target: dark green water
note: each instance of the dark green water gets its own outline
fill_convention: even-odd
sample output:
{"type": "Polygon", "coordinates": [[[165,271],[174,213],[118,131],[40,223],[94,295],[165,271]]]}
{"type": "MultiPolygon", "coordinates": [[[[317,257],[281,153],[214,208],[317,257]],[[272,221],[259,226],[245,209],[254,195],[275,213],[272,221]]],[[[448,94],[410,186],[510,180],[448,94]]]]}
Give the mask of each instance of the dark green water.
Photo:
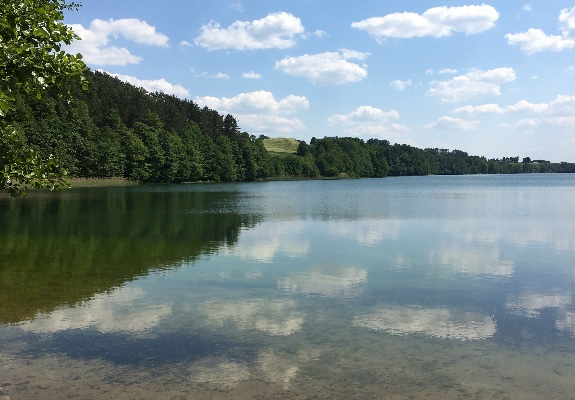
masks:
{"type": "Polygon", "coordinates": [[[0,393],[13,399],[106,398],[244,399],[515,398],[571,398],[575,383],[575,175],[546,175],[395,178],[364,180],[284,182],[74,189],[55,194],[33,194],[24,199],[0,198],[0,393]]]}

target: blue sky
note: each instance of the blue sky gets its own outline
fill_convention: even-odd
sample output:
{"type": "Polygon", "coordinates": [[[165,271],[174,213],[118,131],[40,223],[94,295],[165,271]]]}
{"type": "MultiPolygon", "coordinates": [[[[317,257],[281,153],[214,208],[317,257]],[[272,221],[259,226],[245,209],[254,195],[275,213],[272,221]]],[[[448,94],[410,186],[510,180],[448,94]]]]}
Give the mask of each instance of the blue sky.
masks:
{"type": "Polygon", "coordinates": [[[65,20],[82,39],[67,50],[82,53],[88,67],[104,71],[150,91],[163,91],[236,117],[242,131],[274,137],[291,137],[309,142],[312,137],[343,136],[385,139],[418,147],[457,149],[491,158],[514,156],[575,162],[575,0],[518,1],[498,0],[486,3],[442,0],[435,1],[245,0],[167,0],[152,2],[125,0],[84,0],[79,11],[67,12],[65,20]]]}

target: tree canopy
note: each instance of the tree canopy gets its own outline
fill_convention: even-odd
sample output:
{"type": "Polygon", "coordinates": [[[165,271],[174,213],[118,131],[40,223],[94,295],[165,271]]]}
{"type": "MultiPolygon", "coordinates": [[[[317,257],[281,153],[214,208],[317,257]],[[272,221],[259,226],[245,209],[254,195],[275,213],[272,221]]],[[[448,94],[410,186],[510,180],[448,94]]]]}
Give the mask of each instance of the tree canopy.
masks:
{"type": "Polygon", "coordinates": [[[40,97],[46,91],[69,81],[85,84],[83,72],[86,68],[79,55],[71,55],[62,50],[62,44],[69,44],[78,38],[69,27],[62,22],[64,18],[63,10],[76,8],[80,5],[73,3],[67,4],[65,0],[20,0],[0,2],[0,188],[14,195],[23,195],[29,187],[44,187],[55,188],[64,184],[62,172],[54,155],[42,153],[41,149],[29,145],[24,134],[18,128],[7,123],[5,116],[14,108],[15,96],[19,93],[24,93],[30,96],[40,97]]]}

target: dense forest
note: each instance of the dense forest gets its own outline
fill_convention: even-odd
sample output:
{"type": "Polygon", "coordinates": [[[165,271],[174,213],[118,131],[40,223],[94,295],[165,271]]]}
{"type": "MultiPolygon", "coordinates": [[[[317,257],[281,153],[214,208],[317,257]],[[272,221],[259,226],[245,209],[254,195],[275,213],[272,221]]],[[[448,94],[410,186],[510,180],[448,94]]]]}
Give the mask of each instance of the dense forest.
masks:
{"type": "Polygon", "coordinates": [[[150,93],[101,72],[88,70],[84,73],[89,84],[87,91],[75,85],[51,91],[40,97],[15,93],[14,109],[7,114],[8,122],[22,131],[28,144],[58,159],[61,167],[72,177],[122,177],[142,182],[247,181],[275,178],[358,177],[374,177],[441,174],[531,173],[542,172],[575,172],[575,163],[552,163],[542,160],[514,157],[495,159],[469,155],[461,150],[421,149],[403,144],[391,144],[386,140],[332,137],[312,138],[309,144],[302,141],[294,154],[280,154],[268,152],[263,144],[264,136],[257,137],[241,131],[234,116],[221,114],[206,107],[200,108],[195,102],[160,93],[150,93]],[[62,91],[70,92],[71,96],[62,95],[62,91]]]}

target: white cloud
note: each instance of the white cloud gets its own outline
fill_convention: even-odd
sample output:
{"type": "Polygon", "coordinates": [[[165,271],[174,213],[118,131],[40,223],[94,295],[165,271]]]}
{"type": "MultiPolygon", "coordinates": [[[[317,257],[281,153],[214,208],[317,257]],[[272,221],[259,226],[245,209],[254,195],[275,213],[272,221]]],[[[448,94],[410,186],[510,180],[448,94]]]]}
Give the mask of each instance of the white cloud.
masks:
{"type": "Polygon", "coordinates": [[[374,38],[379,39],[390,37],[395,38],[407,38],[431,36],[436,38],[449,36],[454,32],[463,32],[469,35],[482,32],[493,27],[500,16],[495,8],[486,4],[480,6],[475,5],[455,7],[437,7],[429,9],[421,15],[409,12],[389,14],[383,17],[375,17],[352,23],[351,27],[366,31],[374,38]]]}
{"type": "Polygon", "coordinates": [[[412,81],[413,80],[409,79],[404,81],[400,80],[395,80],[390,82],[390,87],[391,87],[398,91],[402,91],[406,89],[408,87],[412,85],[412,81]]]}
{"type": "Polygon", "coordinates": [[[285,49],[295,45],[294,35],[304,33],[304,28],[299,18],[285,12],[279,12],[270,14],[262,19],[251,21],[237,21],[233,23],[227,28],[221,28],[220,24],[213,21],[206,25],[202,26],[200,35],[194,41],[196,45],[204,48],[210,51],[226,49],[247,50],[275,48],[285,49]]]}
{"type": "Polygon", "coordinates": [[[360,106],[355,110],[347,114],[336,114],[329,117],[327,122],[333,125],[340,124],[347,124],[359,122],[387,122],[391,118],[399,118],[399,113],[395,110],[385,112],[380,109],[369,106],[360,106]]]}
{"type": "Polygon", "coordinates": [[[534,104],[530,103],[525,100],[521,100],[513,105],[510,105],[503,107],[493,103],[476,106],[471,106],[469,105],[452,110],[455,113],[480,114],[486,114],[490,113],[497,114],[504,114],[512,112],[525,112],[542,113],[547,111],[550,109],[550,105],[545,103],[534,104]]]}
{"type": "Polygon", "coordinates": [[[136,77],[114,73],[110,73],[105,71],[100,71],[106,73],[111,76],[115,77],[121,80],[129,83],[137,87],[141,87],[150,92],[161,92],[179,97],[186,97],[190,94],[187,89],[180,85],[175,85],[168,82],[164,79],[148,80],[143,80],[136,77]]]}
{"type": "Polygon", "coordinates": [[[131,54],[129,50],[125,48],[120,48],[108,45],[110,38],[114,38],[120,35],[129,41],[137,43],[165,47],[167,47],[169,39],[166,35],[156,32],[155,27],[151,26],[147,22],[136,19],[103,20],[95,19],[91,23],[89,28],[85,28],[79,24],[75,24],[69,25],[73,30],[82,40],[76,41],[66,48],[69,53],[82,53],[85,63],[95,65],[117,65],[136,64],[140,62],[143,58],[131,54]]]}
{"type": "Polygon", "coordinates": [[[440,97],[442,102],[457,102],[475,97],[488,96],[497,96],[501,95],[500,84],[512,81],[516,79],[515,71],[511,68],[498,68],[485,71],[481,70],[473,70],[464,75],[457,76],[448,81],[433,81],[429,83],[431,87],[426,94],[440,97]]]}
{"type": "Polygon", "coordinates": [[[309,100],[304,96],[289,95],[280,100],[276,100],[271,92],[262,90],[254,92],[241,93],[231,98],[218,98],[209,96],[201,97],[197,97],[193,100],[201,106],[206,106],[224,113],[241,113],[286,114],[309,108],[309,100]]]}
{"type": "Polygon", "coordinates": [[[280,116],[276,116],[251,114],[236,114],[237,119],[246,130],[253,134],[264,134],[268,135],[279,134],[286,134],[304,130],[306,127],[302,121],[296,118],[288,118],[280,116]]]}
{"type": "Polygon", "coordinates": [[[423,127],[429,129],[448,130],[475,130],[481,122],[477,121],[469,121],[445,116],[440,118],[436,121],[432,123],[426,125],[423,127]]]}
{"type": "Polygon", "coordinates": [[[468,105],[454,109],[452,112],[458,114],[463,113],[471,115],[484,114],[491,114],[504,115],[512,113],[528,113],[540,115],[539,119],[531,117],[521,119],[516,122],[506,122],[500,125],[506,128],[521,130],[530,130],[538,128],[542,126],[553,127],[567,127],[572,126],[575,122],[575,96],[567,95],[557,95],[555,99],[547,103],[531,103],[525,100],[521,100],[514,104],[503,107],[497,104],[492,103],[475,106],[468,105]]]}
{"type": "Polygon", "coordinates": [[[303,77],[315,84],[326,85],[337,85],[346,83],[362,81],[367,75],[366,65],[360,65],[347,61],[350,59],[356,59],[363,60],[369,56],[369,53],[359,52],[346,49],[340,49],[339,52],[328,52],[311,55],[307,54],[295,57],[286,57],[282,60],[275,63],[274,69],[282,71],[289,75],[303,77]]]}
{"type": "Polygon", "coordinates": [[[575,33],[575,7],[569,9],[563,9],[560,14],[559,19],[560,29],[563,36],[568,37],[572,37],[575,33]]]}
{"type": "Polygon", "coordinates": [[[236,11],[241,12],[243,12],[244,11],[242,2],[241,1],[237,1],[233,3],[232,2],[231,8],[236,11]]]}
{"type": "Polygon", "coordinates": [[[515,123],[506,123],[502,124],[503,127],[508,128],[520,130],[527,129],[531,129],[536,128],[540,125],[540,121],[537,120],[533,118],[525,118],[520,120],[515,123]]]}
{"type": "Polygon", "coordinates": [[[437,72],[440,74],[454,74],[458,73],[458,70],[455,69],[445,68],[437,72]]]}
{"type": "Polygon", "coordinates": [[[323,37],[328,36],[328,33],[325,31],[321,30],[317,30],[312,32],[307,32],[300,35],[301,38],[304,39],[308,39],[312,37],[322,38],[323,37]]]}
{"type": "Polygon", "coordinates": [[[389,124],[389,120],[393,118],[400,118],[399,114],[396,110],[386,111],[370,106],[360,106],[355,110],[347,114],[335,114],[329,117],[327,121],[330,125],[340,127],[345,135],[374,138],[388,138],[386,139],[398,138],[397,133],[408,131],[407,127],[397,124],[389,124]]]}
{"type": "Polygon", "coordinates": [[[550,102],[551,111],[556,112],[562,111],[569,112],[575,112],[575,95],[558,95],[554,100],[550,102]]]}
{"type": "Polygon", "coordinates": [[[575,40],[556,35],[546,35],[545,32],[540,29],[535,29],[531,28],[526,32],[505,35],[509,45],[514,46],[519,46],[522,51],[530,55],[544,50],[559,51],[575,47],[575,40]]]}
{"type": "Polygon", "coordinates": [[[214,73],[202,72],[200,73],[196,73],[194,74],[194,78],[219,79],[228,80],[229,80],[230,76],[226,73],[221,73],[223,72],[214,73]]]}
{"type": "Polygon", "coordinates": [[[305,110],[309,108],[309,100],[304,96],[289,95],[280,100],[276,100],[271,92],[262,90],[248,93],[241,93],[231,98],[219,98],[210,96],[198,97],[194,98],[195,102],[202,107],[206,106],[209,108],[217,110],[222,114],[230,113],[234,115],[243,128],[253,134],[262,133],[266,134],[281,133],[290,133],[296,131],[305,129],[305,125],[297,118],[288,118],[281,116],[287,114],[294,113],[301,110],[305,110]]]}
{"type": "Polygon", "coordinates": [[[543,123],[556,126],[564,126],[572,121],[575,110],[575,96],[567,95],[557,95],[556,98],[548,103],[531,103],[525,100],[521,100],[514,104],[503,107],[492,103],[475,106],[468,105],[454,109],[453,113],[464,113],[472,115],[477,114],[502,114],[526,112],[544,115],[546,117],[540,120],[532,118],[526,118],[521,120],[514,124],[503,124],[507,127],[517,128],[536,127],[543,123]]]}
{"type": "Polygon", "coordinates": [[[400,142],[406,144],[412,145],[416,144],[412,140],[401,135],[401,134],[409,131],[409,127],[398,124],[373,124],[359,123],[359,124],[343,127],[343,132],[346,136],[361,137],[368,139],[374,138],[385,139],[394,142],[400,142]]]}
{"type": "Polygon", "coordinates": [[[524,52],[530,55],[542,51],[561,51],[567,49],[575,48],[575,7],[568,9],[563,9],[558,17],[561,35],[548,35],[543,30],[531,28],[524,32],[505,35],[509,45],[514,46],[518,46],[524,52]]]}
{"type": "Polygon", "coordinates": [[[532,4],[524,4],[523,9],[523,10],[527,12],[531,12],[532,10],[532,4]]]}
{"type": "Polygon", "coordinates": [[[253,72],[255,71],[251,71],[242,74],[242,77],[248,79],[256,79],[256,80],[261,78],[262,76],[263,75],[253,72]]]}

